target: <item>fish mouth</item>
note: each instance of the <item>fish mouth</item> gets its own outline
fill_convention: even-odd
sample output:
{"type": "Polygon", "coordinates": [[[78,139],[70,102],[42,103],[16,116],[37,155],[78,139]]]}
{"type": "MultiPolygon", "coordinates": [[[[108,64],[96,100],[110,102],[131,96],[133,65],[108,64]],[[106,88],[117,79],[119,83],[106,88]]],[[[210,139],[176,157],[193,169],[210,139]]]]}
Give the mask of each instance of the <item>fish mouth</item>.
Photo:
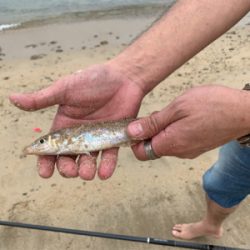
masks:
{"type": "Polygon", "coordinates": [[[23,155],[29,155],[34,154],[34,150],[33,152],[32,147],[28,146],[24,148],[23,151],[23,155]]]}
{"type": "Polygon", "coordinates": [[[56,153],[54,152],[49,152],[40,150],[42,151],[40,151],[35,148],[31,145],[32,146],[27,146],[23,149],[22,154],[25,155],[56,155],[56,153]]]}

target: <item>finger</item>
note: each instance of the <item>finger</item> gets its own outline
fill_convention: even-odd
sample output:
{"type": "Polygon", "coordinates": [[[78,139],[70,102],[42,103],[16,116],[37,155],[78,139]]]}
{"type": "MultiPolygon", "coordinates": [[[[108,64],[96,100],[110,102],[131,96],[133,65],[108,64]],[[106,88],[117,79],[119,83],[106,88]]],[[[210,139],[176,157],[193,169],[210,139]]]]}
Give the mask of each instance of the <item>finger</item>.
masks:
{"type": "Polygon", "coordinates": [[[59,156],[56,162],[57,167],[58,171],[63,177],[70,178],[77,177],[78,175],[78,169],[75,159],[76,161],[76,157],[74,156],[59,156]]]}
{"type": "Polygon", "coordinates": [[[102,150],[101,160],[98,171],[98,175],[101,180],[105,180],[111,177],[115,169],[117,161],[118,155],[118,148],[112,148],[114,149],[110,149],[103,151],[102,150]]]}
{"type": "Polygon", "coordinates": [[[37,162],[39,175],[43,178],[48,178],[52,176],[54,171],[55,161],[56,163],[56,157],[54,156],[39,156],[37,162]]]}
{"type": "MultiPolygon", "coordinates": [[[[141,161],[145,161],[150,160],[146,154],[144,144],[144,142],[141,142],[131,147],[137,159],[141,161]]],[[[160,155],[156,154],[155,149],[154,151],[153,141],[153,137],[151,141],[151,146],[154,152],[154,153],[157,157],[161,157],[160,155]]]]}
{"type": "Polygon", "coordinates": [[[63,96],[64,87],[63,84],[52,84],[52,85],[48,87],[38,91],[36,91],[32,93],[23,94],[19,93],[14,93],[9,96],[9,100],[10,100],[12,104],[23,110],[30,111],[32,111],[48,107],[60,103],[63,96]]]}
{"type": "Polygon", "coordinates": [[[177,119],[177,118],[174,114],[174,108],[171,104],[165,108],[161,111],[157,112],[153,112],[150,116],[142,118],[132,122],[128,125],[127,132],[129,136],[133,139],[143,140],[149,138],[150,138],[157,134],[162,130],[175,119],[177,119]]]}
{"type": "MultiPolygon", "coordinates": [[[[172,123],[168,128],[161,131],[151,139],[151,145],[154,152],[156,156],[160,157],[163,156],[176,156],[177,152],[176,147],[177,147],[177,143],[173,143],[173,142],[178,141],[178,134],[174,132],[174,129],[172,129],[173,125],[172,123]]],[[[144,143],[145,142],[140,142],[140,143],[133,146],[132,149],[137,159],[138,159],[142,161],[149,160],[145,152],[144,143]]]]}
{"type": "Polygon", "coordinates": [[[94,152],[89,155],[81,155],[78,161],[79,168],[78,172],[80,177],[81,178],[85,180],[93,180],[95,176],[96,172],[96,166],[97,162],[98,152],[94,152]]]}
{"type": "MultiPolygon", "coordinates": [[[[181,119],[173,123],[156,135],[151,139],[151,145],[154,152],[158,157],[165,156],[175,156],[181,158],[185,158],[192,159],[203,153],[207,151],[200,147],[200,143],[195,139],[197,138],[192,138],[192,144],[189,137],[187,137],[187,133],[190,131],[186,131],[183,124],[187,123],[181,119]]],[[[144,161],[145,160],[149,160],[146,155],[144,145],[144,141],[132,147],[132,149],[137,159],[144,161]]]]}

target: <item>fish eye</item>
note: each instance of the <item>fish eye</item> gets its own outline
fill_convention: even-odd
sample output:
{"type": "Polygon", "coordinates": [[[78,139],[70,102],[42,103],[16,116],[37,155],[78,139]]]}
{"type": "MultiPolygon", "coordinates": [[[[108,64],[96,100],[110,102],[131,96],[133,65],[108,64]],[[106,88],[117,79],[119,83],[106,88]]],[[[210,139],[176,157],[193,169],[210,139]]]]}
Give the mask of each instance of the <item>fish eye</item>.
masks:
{"type": "Polygon", "coordinates": [[[46,141],[44,139],[40,139],[39,143],[40,142],[42,144],[46,141]]]}

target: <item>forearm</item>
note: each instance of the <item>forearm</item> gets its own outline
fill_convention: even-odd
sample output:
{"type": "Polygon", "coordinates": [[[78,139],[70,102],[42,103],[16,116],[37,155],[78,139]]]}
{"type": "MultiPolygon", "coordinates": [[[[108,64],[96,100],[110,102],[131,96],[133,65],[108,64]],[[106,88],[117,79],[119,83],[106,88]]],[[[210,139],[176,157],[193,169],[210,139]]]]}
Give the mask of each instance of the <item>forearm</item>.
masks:
{"type": "Polygon", "coordinates": [[[130,46],[110,62],[122,67],[125,74],[139,84],[145,94],[151,90],[160,82],[197,53],[225,32],[242,18],[250,9],[250,0],[180,0],[157,22],[146,32],[130,46]]]}

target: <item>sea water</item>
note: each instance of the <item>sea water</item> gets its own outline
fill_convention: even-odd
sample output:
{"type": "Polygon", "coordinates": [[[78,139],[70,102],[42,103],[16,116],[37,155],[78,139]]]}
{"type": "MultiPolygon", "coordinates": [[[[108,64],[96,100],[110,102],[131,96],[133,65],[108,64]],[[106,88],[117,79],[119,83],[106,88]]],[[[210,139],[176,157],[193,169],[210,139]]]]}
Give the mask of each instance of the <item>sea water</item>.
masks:
{"type": "Polygon", "coordinates": [[[0,31],[6,29],[18,26],[26,22],[30,22],[34,20],[43,20],[63,15],[68,14],[66,15],[72,14],[73,19],[75,13],[94,11],[107,11],[116,8],[123,8],[137,6],[141,6],[161,4],[170,4],[173,0],[112,0],[0,0],[0,31]]]}

